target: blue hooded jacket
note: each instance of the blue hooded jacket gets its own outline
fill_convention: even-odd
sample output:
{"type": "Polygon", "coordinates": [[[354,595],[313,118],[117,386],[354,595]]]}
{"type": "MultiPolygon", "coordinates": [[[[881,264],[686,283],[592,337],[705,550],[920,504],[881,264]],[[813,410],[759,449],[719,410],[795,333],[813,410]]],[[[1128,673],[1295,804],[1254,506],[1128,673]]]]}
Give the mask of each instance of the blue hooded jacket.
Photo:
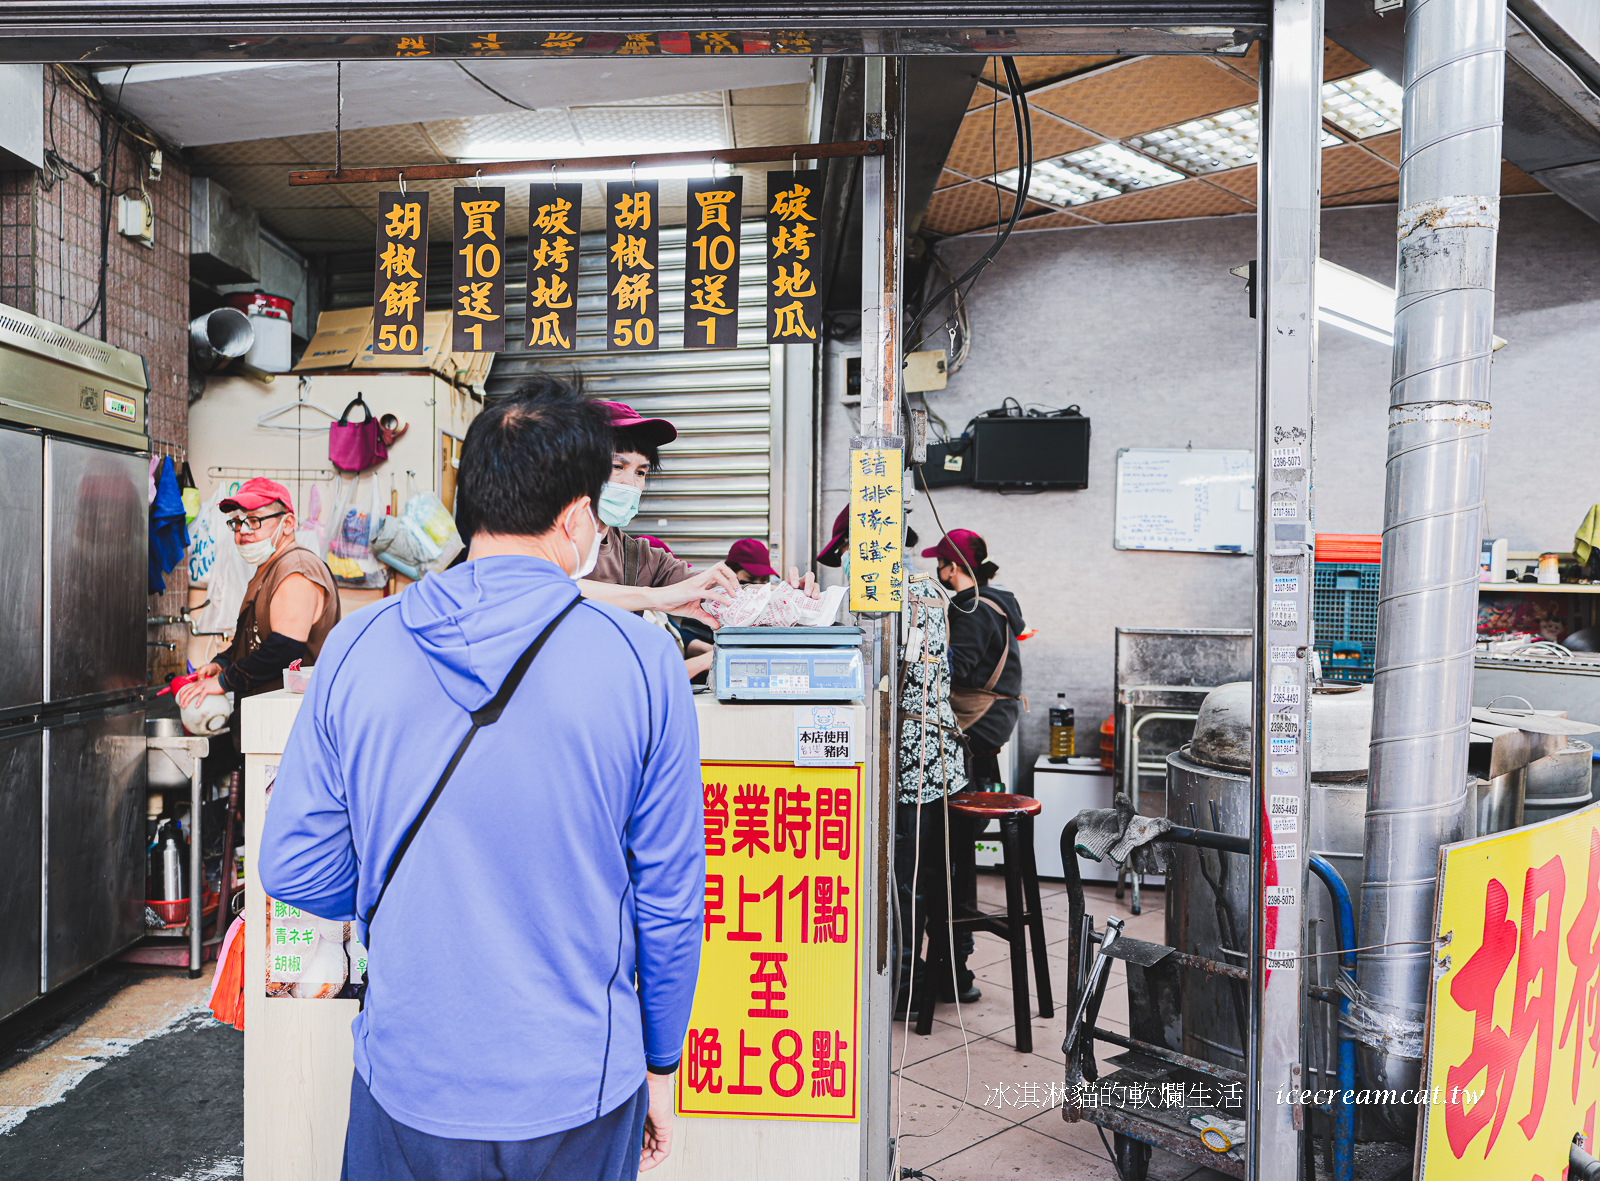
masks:
{"type": "MultiPolygon", "coordinates": [[[[680,654],[664,632],[627,613],[586,600],[555,629],[496,724],[479,731],[405,856],[372,926],[365,1010],[354,1019],[355,1068],[390,1117],[432,1136],[518,1141],[570,1129],[610,1112],[638,1091],[648,1064],[669,1070],[679,1059],[697,981],[704,885],[703,804],[696,718],[680,654]]],[[[350,920],[366,914],[378,896],[385,868],[470,725],[468,712],[488,703],[521,653],[578,592],[556,564],[532,557],[500,556],[470,561],[343,620],[328,636],[273,784],[258,859],[266,894],[325,918],[350,920]]]]}

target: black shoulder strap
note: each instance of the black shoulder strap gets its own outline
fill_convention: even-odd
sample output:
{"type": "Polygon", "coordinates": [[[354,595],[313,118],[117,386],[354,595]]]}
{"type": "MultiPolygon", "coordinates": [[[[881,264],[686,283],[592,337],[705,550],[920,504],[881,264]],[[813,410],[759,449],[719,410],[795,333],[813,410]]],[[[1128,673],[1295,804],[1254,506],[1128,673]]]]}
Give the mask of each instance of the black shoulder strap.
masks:
{"type": "Polygon", "coordinates": [[[499,690],[488,703],[471,713],[471,728],[456,749],[432,792],[405,834],[387,868],[379,894],[364,918],[368,926],[367,947],[371,945],[371,925],[388,887],[420,828],[479,730],[496,722],[537,655],[556,628],[581,601],[580,595],[567,605],[542,631],[517,660],[499,690]]]}

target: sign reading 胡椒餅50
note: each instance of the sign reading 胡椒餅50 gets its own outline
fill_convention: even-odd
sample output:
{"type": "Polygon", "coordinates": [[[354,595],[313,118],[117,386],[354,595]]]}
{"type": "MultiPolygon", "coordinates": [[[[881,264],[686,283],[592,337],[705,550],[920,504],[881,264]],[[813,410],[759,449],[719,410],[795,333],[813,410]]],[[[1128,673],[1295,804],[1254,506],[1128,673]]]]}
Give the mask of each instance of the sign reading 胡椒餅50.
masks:
{"type": "Polygon", "coordinates": [[[739,264],[743,177],[728,178],[692,180],[688,185],[684,322],[684,347],[699,349],[733,349],[738,345],[739,264]]]}
{"type": "Polygon", "coordinates": [[[805,343],[817,340],[821,312],[820,293],[815,281],[816,227],[821,211],[822,173],[818,170],[768,172],[767,233],[767,299],[768,343],[805,343]]]}
{"type": "Polygon", "coordinates": [[[607,348],[614,351],[656,350],[659,325],[658,214],[659,183],[655,181],[627,182],[607,182],[606,212],[607,246],[607,348]]]}
{"type": "Polygon", "coordinates": [[[378,201],[377,245],[373,348],[375,355],[422,355],[425,350],[423,331],[427,283],[428,193],[381,192],[378,201]]]}
{"type": "Polygon", "coordinates": [[[504,305],[505,189],[498,187],[455,187],[453,194],[453,286],[452,349],[456,352],[498,352],[504,349],[504,305]]]}
{"type": "Polygon", "coordinates": [[[583,188],[581,183],[530,184],[525,348],[529,350],[572,352],[575,348],[577,316],[576,302],[583,188]]]}
{"type": "Polygon", "coordinates": [[[857,1121],[860,1019],[858,990],[861,899],[861,767],[804,767],[756,763],[704,763],[706,875],[700,974],[678,1082],[677,1107],[681,1115],[804,1120],[857,1121]]]}
{"type": "Polygon", "coordinates": [[[1560,1176],[1575,1132],[1595,1133],[1596,1100],[1600,1097],[1600,807],[1592,806],[1555,820],[1444,847],[1437,893],[1434,962],[1425,1036],[1426,1071],[1422,1104],[1422,1177],[1443,1181],[1502,1181],[1511,1176],[1560,1176]]]}

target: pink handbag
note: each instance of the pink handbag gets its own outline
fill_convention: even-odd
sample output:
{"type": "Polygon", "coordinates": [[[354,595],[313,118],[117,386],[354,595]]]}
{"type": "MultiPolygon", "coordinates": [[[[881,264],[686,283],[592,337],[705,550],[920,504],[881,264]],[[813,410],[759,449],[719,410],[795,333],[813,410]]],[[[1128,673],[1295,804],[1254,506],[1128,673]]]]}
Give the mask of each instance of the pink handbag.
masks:
{"type": "Polygon", "coordinates": [[[377,419],[358,391],[357,396],[347,405],[338,421],[329,427],[328,455],[333,466],[346,472],[361,472],[386,459],[388,454],[377,419]],[[365,421],[353,423],[349,421],[351,413],[358,406],[366,413],[365,421]]]}

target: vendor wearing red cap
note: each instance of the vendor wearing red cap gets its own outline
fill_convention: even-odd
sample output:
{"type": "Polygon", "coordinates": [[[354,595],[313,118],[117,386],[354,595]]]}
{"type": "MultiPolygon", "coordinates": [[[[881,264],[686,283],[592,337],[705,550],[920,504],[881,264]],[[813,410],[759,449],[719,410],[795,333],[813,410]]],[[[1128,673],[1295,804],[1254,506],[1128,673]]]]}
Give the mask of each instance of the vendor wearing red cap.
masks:
{"type": "Polygon", "coordinates": [[[290,493],[281,484],[262,478],[251,479],[219,506],[228,517],[238,554],[255,569],[242,601],[232,644],[226,652],[197,671],[199,679],[179,690],[179,705],[189,709],[205,695],[232,692],[239,698],[282,688],[282,672],[297,659],[313,664],[329,631],[340,620],[340,604],[332,574],[321,557],[296,543],[296,522],[290,493]]]}
{"type": "Polygon", "coordinates": [[[951,530],[936,546],[922,550],[922,556],[936,558],[938,580],[953,593],[949,610],[949,651],[951,662],[951,703],[970,748],[969,778],[976,783],[991,784],[1000,781],[997,755],[1014,730],[1022,709],[1022,669],[1017,637],[1026,627],[1018,603],[1009,591],[988,585],[998,567],[989,560],[985,539],[968,529],[951,530]]]}
{"type": "MultiPolygon", "coordinates": [[[[731,547],[725,563],[741,584],[764,583],[780,577],[778,571],[771,565],[770,551],[765,544],[756,539],[747,538],[736,541],[731,547]]],[[[802,578],[797,567],[790,567],[787,582],[797,589],[801,589],[811,596],[817,598],[816,577],[808,571],[802,578]]]]}

